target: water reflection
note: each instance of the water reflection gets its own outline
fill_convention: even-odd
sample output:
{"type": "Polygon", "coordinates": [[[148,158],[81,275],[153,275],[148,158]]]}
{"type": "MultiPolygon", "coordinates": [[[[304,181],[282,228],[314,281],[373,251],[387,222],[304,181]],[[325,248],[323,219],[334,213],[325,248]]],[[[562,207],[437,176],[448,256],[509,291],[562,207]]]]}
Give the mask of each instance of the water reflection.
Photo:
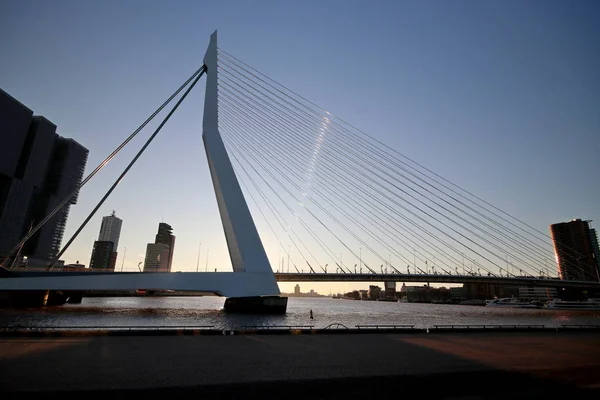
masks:
{"type": "Polygon", "coordinates": [[[85,298],[82,304],[32,309],[16,309],[0,310],[0,325],[5,326],[39,327],[43,326],[60,327],[168,326],[213,326],[217,328],[239,328],[244,326],[301,325],[322,328],[332,323],[341,323],[348,327],[371,324],[407,324],[422,327],[449,324],[499,324],[559,326],[565,324],[583,324],[600,325],[600,313],[591,311],[576,311],[533,309],[515,309],[452,305],[355,301],[320,298],[289,298],[287,315],[268,316],[227,314],[222,311],[224,299],[216,297],[130,297],[126,298],[85,298]],[[310,319],[310,310],[314,311],[314,319],[310,319]]]}

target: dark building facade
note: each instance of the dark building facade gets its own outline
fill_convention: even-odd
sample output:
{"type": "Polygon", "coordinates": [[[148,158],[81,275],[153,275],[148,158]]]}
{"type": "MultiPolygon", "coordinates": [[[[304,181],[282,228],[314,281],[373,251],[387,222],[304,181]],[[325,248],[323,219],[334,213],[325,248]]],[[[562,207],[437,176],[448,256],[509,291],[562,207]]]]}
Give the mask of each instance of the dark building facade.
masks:
{"type": "Polygon", "coordinates": [[[163,223],[159,223],[158,231],[155,237],[155,242],[147,245],[144,267],[144,272],[169,272],[171,271],[175,242],[175,237],[172,233],[172,228],[169,224],[163,223]]]}
{"type": "MultiPolygon", "coordinates": [[[[78,186],[82,179],[89,151],[74,140],[59,136],[56,132],[56,125],[41,116],[34,116],[32,111],[0,89],[0,256],[4,256],[26,235],[30,228],[44,218],[78,186]]],[[[60,248],[70,207],[78,201],[76,194],[67,205],[47,222],[23,247],[21,254],[29,257],[32,265],[37,261],[45,262],[56,256],[60,248]]]]}
{"type": "Polygon", "coordinates": [[[170,272],[172,266],[172,262],[174,251],[175,241],[175,237],[172,233],[172,227],[165,223],[159,223],[158,232],[155,237],[155,243],[157,244],[161,243],[169,246],[169,252],[168,271],[170,272]]]}
{"type": "Polygon", "coordinates": [[[115,250],[115,243],[111,241],[95,241],[93,247],[92,254],[90,262],[90,268],[98,270],[99,269],[107,269],[114,270],[116,264],[117,256],[117,252],[113,250],[115,250]]]}
{"type": "Polygon", "coordinates": [[[579,219],[575,219],[568,222],[558,223],[550,225],[550,230],[557,262],[558,266],[559,277],[565,280],[600,281],[600,254],[598,254],[598,244],[595,230],[591,228],[590,221],[586,221],[579,219]]]}

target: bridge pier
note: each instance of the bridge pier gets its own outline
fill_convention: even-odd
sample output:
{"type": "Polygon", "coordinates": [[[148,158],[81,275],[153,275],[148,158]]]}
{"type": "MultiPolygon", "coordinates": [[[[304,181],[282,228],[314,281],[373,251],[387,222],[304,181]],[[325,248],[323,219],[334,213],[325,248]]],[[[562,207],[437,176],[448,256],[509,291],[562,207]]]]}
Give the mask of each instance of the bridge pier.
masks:
{"type": "Polygon", "coordinates": [[[79,296],[74,292],[51,290],[12,290],[8,291],[0,291],[0,308],[33,308],[38,307],[63,305],[73,297],[73,302],[76,302],[81,303],[83,292],[78,292],[79,296]]]}
{"type": "Polygon", "coordinates": [[[279,296],[255,296],[253,297],[230,297],[225,300],[224,311],[228,313],[255,314],[286,314],[288,298],[279,296]]]}

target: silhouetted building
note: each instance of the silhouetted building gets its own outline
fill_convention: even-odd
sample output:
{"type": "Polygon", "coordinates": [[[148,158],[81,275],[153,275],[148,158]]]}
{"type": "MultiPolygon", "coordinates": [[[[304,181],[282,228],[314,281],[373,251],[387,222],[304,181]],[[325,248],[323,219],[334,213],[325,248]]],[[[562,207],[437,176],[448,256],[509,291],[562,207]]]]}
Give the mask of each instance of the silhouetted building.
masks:
{"type": "Polygon", "coordinates": [[[495,297],[504,297],[503,285],[488,283],[476,283],[470,282],[463,285],[465,296],[468,299],[479,299],[481,300],[492,299],[495,297]]]}
{"type": "Polygon", "coordinates": [[[300,293],[300,288],[299,284],[296,284],[294,288],[294,293],[295,295],[299,295],[301,292],[300,293]]]}
{"type": "Polygon", "coordinates": [[[122,220],[115,216],[114,210],[111,215],[103,217],[97,242],[95,240],[90,263],[90,268],[95,269],[109,269],[114,270],[117,258],[117,250],[122,224],[122,220]]]}
{"type": "Polygon", "coordinates": [[[598,244],[596,232],[590,225],[590,221],[584,221],[580,219],[575,219],[568,222],[558,223],[550,225],[550,230],[554,248],[560,278],[566,280],[595,281],[600,280],[600,253],[598,249],[598,244]]]}
{"type": "Polygon", "coordinates": [[[113,250],[115,249],[115,244],[110,241],[95,241],[90,262],[90,268],[95,269],[109,269],[114,270],[116,262],[117,256],[117,252],[113,250]]]}
{"type": "Polygon", "coordinates": [[[374,285],[370,285],[369,287],[368,294],[368,298],[371,300],[376,300],[380,298],[381,296],[381,288],[378,286],[374,285]]]}
{"type": "MultiPolygon", "coordinates": [[[[452,294],[451,290],[444,287],[436,288],[426,284],[421,286],[406,286],[404,283],[399,294],[410,302],[423,302],[427,303],[431,302],[440,303],[438,302],[445,303],[450,302],[452,298],[452,294]]],[[[455,295],[456,298],[462,297],[464,293],[462,290],[459,297],[455,295]]]]}
{"type": "Polygon", "coordinates": [[[169,246],[163,243],[148,243],[147,246],[144,267],[143,272],[170,272],[169,263],[170,254],[170,250],[169,246]]]}
{"type": "Polygon", "coordinates": [[[165,223],[159,223],[158,233],[155,238],[155,243],[161,243],[169,246],[168,272],[169,270],[169,273],[171,269],[175,243],[175,237],[172,233],[172,227],[165,223]]]}
{"type": "MultiPolygon", "coordinates": [[[[81,183],[88,155],[88,150],[72,139],[63,138],[56,133],[56,125],[41,116],[34,116],[32,111],[0,89],[0,256],[5,255],[28,233],[31,227],[42,220],[72,192],[81,183]]],[[[78,193],[56,214],[22,247],[21,254],[28,256],[29,264],[45,266],[59,252],[70,207],[77,202],[78,193]]]]}
{"type": "Polygon", "coordinates": [[[165,223],[160,223],[155,239],[155,243],[151,243],[147,244],[146,256],[144,266],[144,272],[170,272],[171,270],[174,251],[175,237],[172,233],[172,227],[165,223]]]}
{"type": "Polygon", "coordinates": [[[389,282],[384,282],[385,294],[385,298],[391,299],[396,297],[396,282],[394,281],[387,281],[389,282]]]}

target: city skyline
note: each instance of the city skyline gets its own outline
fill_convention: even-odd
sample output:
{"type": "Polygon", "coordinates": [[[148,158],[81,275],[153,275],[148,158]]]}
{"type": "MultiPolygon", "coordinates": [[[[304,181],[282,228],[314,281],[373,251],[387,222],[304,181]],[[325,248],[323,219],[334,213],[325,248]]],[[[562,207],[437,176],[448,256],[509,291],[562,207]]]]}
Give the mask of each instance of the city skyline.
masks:
{"type": "MultiPolygon", "coordinates": [[[[70,67],[54,61],[44,70],[25,62],[30,57],[18,48],[19,40],[41,38],[42,27],[22,33],[13,22],[2,23],[2,29],[25,35],[14,44],[3,44],[11,62],[0,68],[0,86],[32,109],[38,109],[90,149],[90,166],[95,166],[199,64],[208,33],[218,26],[224,48],[271,76],[428,167],[548,234],[548,224],[578,218],[600,221],[596,204],[600,194],[591,182],[597,181],[600,164],[593,150],[599,148],[598,121],[593,112],[599,85],[592,72],[598,64],[598,52],[584,60],[570,48],[597,50],[597,40],[583,34],[592,16],[556,3],[542,10],[526,4],[524,13],[537,21],[538,31],[522,20],[512,21],[511,10],[517,3],[499,7],[488,4],[464,8],[470,18],[465,29],[458,28],[466,21],[454,9],[444,20],[437,9],[405,3],[366,10],[354,3],[328,23],[340,28],[339,34],[319,26],[301,38],[294,37],[300,23],[310,21],[303,11],[295,17],[284,17],[295,6],[271,7],[269,14],[292,24],[256,30],[260,20],[239,26],[218,18],[209,24],[212,15],[222,11],[217,7],[181,29],[201,40],[185,41],[186,46],[159,49],[174,62],[145,67],[139,80],[130,75],[149,59],[129,53],[132,47],[147,46],[150,30],[139,19],[138,29],[127,29],[118,22],[133,12],[129,7],[112,5],[119,17],[103,11],[88,33],[68,19],[62,30],[34,45],[43,50],[65,40],[61,53],[70,60],[87,40],[96,46],[89,59],[102,62],[96,67],[83,60],[70,67]],[[368,58],[368,66],[359,82],[346,72],[350,60],[362,65],[368,58]],[[371,30],[360,22],[363,11],[382,19],[381,27],[371,30]],[[84,73],[93,71],[105,79],[104,89],[82,81],[84,73]],[[352,18],[358,22],[357,40],[351,43],[341,38],[351,30],[346,22],[352,18]],[[396,24],[405,12],[428,24],[421,33],[416,23],[396,24]],[[50,102],[46,94],[57,90],[49,81],[59,82],[66,99],[50,102]],[[111,21],[118,28],[103,41],[97,36],[111,21]],[[480,46],[482,40],[495,40],[499,54],[480,46]],[[452,56],[453,42],[463,40],[466,45],[458,56],[452,56]],[[314,55],[326,60],[317,71],[309,67],[314,55]],[[554,43],[542,36],[551,28],[562,43],[554,43]],[[495,23],[488,27],[476,18],[493,14],[495,23]],[[334,49],[319,39],[320,35],[343,45],[334,49]],[[28,72],[42,76],[30,83],[23,79],[28,72]],[[410,37],[420,37],[420,44],[410,45],[410,37]],[[514,51],[509,49],[518,38],[523,41],[514,51]],[[144,98],[134,95],[139,90],[148,91],[144,98]],[[122,104],[131,104],[127,112],[119,111],[122,104]],[[129,60],[126,67],[118,62],[125,57],[129,60]],[[118,35],[129,40],[119,44],[118,35]],[[25,72],[16,66],[26,64],[25,72]]],[[[200,140],[202,91],[199,86],[186,104],[128,176],[94,219],[116,207],[128,223],[122,242],[132,255],[125,258],[124,271],[137,271],[137,263],[143,260],[144,232],[162,218],[170,221],[179,233],[178,253],[173,260],[173,271],[195,271],[199,241],[202,245],[201,263],[207,261],[209,270],[232,270],[200,140]],[[177,158],[156,168],[152,166],[157,156],[177,158]],[[156,182],[161,182],[163,191],[156,191],[156,182]],[[181,176],[181,183],[168,177],[181,176]],[[153,174],[153,184],[144,178],[153,174]]],[[[134,151],[130,149],[81,191],[80,206],[72,212],[64,235],[71,235],[134,151]]],[[[16,21],[25,11],[74,16],[73,3],[60,3],[57,8],[33,10],[26,5],[9,7],[16,21]]],[[[67,264],[86,257],[85,241],[95,234],[88,227],[63,258],[67,264]]],[[[261,231],[274,272],[281,265],[280,246],[261,231]]],[[[361,262],[344,250],[340,255],[351,265],[361,262]]],[[[325,284],[336,292],[351,289],[352,285],[325,284]]],[[[155,4],[147,18],[154,18],[163,8],[155,4]]],[[[256,17],[263,9],[251,11],[240,5],[237,13],[250,12],[256,17]]],[[[166,26],[182,15],[172,10],[166,26]]],[[[291,292],[292,284],[279,284],[282,291],[291,292]]],[[[93,13],[96,6],[90,4],[83,9],[93,13]]],[[[364,261],[373,262],[366,253],[364,261]]]]}

